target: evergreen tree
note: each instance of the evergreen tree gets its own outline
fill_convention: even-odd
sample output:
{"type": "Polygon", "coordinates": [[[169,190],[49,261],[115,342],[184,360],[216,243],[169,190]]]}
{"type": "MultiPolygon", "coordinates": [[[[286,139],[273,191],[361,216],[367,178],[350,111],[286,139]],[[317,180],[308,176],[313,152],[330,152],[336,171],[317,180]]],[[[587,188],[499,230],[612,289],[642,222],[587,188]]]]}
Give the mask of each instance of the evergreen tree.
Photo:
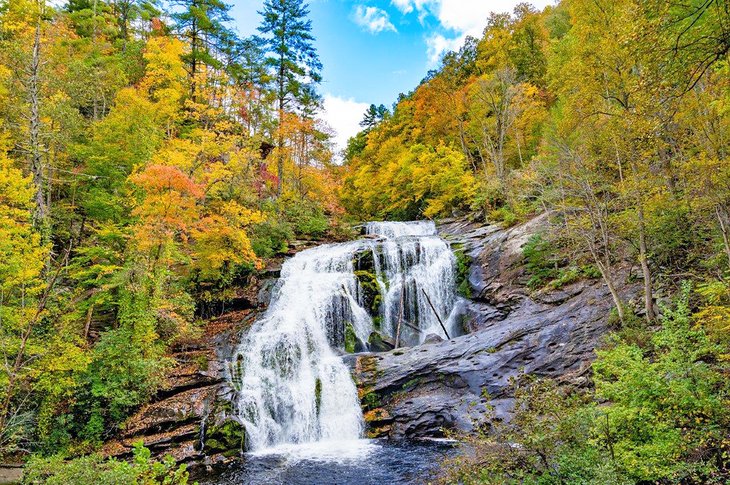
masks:
{"type": "Polygon", "coordinates": [[[359,124],[366,130],[370,130],[377,126],[378,124],[389,116],[389,112],[387,108],[383,105],[376,106],[375,104],[371,104],[369,108],[365,112],[363,119],[359,124]]]}
{"type": "Polygon", "coordinates": [[[216,69],[224,67],[221,58],[227,58],[236,43],[236,35],[225,25],[231,19],[228,13],[231,6],[220,0],[174,0],[173,5],[181,6],[182,10],[172,14],[177,32],[187,41],[191,50],[183,56],[191,82],[190,90],[192,99],[196,102],[198,86],[198,76],[205,67],[216,69]]]}
{"type": "Polygon", "coordinates": [[[277,167],[278,183],[278,194],[282,193],[284,165],[283,145],[285,140],[281,129],[285,112],[295,104],[310,104],[313,98],[313,86],[321,81],[321,73],[322,66],[313,44],[314,38],[311,33],[312,27],[311,21],[307,19],[309,12],[307,4],[297,0],[265,0],[263,11],[258,12],[264,17],[258,31],[265,36],[265,44],[269,55],[266,60],[266,64],[272,71],[279,114],[279,131],[277,143],[278,151],[277,167]]]}

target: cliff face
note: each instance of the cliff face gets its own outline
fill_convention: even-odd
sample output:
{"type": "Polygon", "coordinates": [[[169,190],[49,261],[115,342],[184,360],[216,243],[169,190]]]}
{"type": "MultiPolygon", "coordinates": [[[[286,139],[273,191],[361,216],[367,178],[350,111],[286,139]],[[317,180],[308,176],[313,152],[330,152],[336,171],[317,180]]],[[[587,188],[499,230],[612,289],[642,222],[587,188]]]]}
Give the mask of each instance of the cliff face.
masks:
{"type": "Polygon", "coordinates": [[[223,459],[222,453],[230,452],[237,455],[243,444],[243,432],[239,424],[227,415],[228,395],[231,391],[227,384],[226,373],[233,351],[240,340],[240,336],[266,306],[273,278],[258,279],[254,278],[237,299],[238,310],[229,312],[218,318],[208,320],[200,337],[178,346],[171,355],[176,364],[167,380],[167,386],[148,404],[127,420],[116,439],[105,444],[102,451],[105,455],[126,458],[131,456],[134,443],[141,440],[156,456],[171,455],[179,462],[199,462],[210,459],[223,459]]]}
{"type": "MultiPolygon", "coordinates": [[[[578,282],[558,290],[532,294],[527,290],[522,250],[531,235],[539,232],[548,221],[545,215],[509,230],[457,220],[444,221],[439,225],[440,235],[465,252],[469,262],[468,281],[472,293],[466,324],[472,333],[444,342],[436,342],[418,347],[398,349],[387,353],[360,355],[351,359],[369,427],[369,436],[408,437],[440,437],[448,429],[471,430],[475,421],[486,420],[485,405],[492,405],[497,418],[508,418],[512,403],[510,380],[524,373],[554,378],[575,385],[586,385],[589,366],[594,357],[594,350],[609,329],[608,319],[612,305],[610,294],[600,280],[578,282]]],[[[636,288],[628,285],[621,289],[627,301],[636,295],[636,288]]]]}

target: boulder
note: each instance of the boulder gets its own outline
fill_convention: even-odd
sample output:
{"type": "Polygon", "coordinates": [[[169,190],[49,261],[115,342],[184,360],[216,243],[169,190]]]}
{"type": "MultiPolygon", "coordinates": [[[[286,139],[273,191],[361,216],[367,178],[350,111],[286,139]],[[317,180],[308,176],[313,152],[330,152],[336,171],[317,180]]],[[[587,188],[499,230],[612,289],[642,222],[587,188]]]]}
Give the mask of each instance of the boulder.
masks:
{"type": "Polygon", "coordinates": [[[444,339],[440,336],[436,334],[428,334],[425,338],[423,344],[425,345],[439,343],[444,341],[444,339]]]}
{"type": "Polygon", "coordinates": [[[369,347],[370,351],[375,352],[387,352],[393,350],[395,347],[395,342],[391,339],[376,332],[372,332],[369,337],[368,342],[369,347]]]}

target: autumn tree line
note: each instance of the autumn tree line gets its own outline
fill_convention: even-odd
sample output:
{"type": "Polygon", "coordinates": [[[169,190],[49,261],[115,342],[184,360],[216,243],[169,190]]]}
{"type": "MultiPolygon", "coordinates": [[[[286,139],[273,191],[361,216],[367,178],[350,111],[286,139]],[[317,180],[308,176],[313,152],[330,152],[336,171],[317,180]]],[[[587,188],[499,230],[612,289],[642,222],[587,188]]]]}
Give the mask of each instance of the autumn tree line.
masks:
{"type": "Polygon", "coordinates": [[[613,264],[628,255],[636,258],[645,286],[644,310],[649,321],[654,319],[654,283],[664,273],[680,273],[704,259],[706,271],[720,277],[730,268],[730,199],[727,157],[728,145],[728,8],[725,2],[674,3],[670,2],[601,2],[565,1],[540,13],[528,4],[520,4],[512,14],[492,14],[482,39],[468,38],[461,50],[444,56],[441,68],[432,72],[413,92],[400,98],[393,113],[385,113],[350,142],[347,152],[349,171],[342,197],[349,210],[364,217],[416,218],[445,216],[461,210],[482,211],[487,219],[513,224],[541,211],[555,211],[559,216],[563,237],[598,269],[614,295],[619,319],[624,320],[624,309],[615,290],[613,264]]]}
{"type": "Polygon", "coordinates": [[[322,102],[317,92],[321,69],[306,5],[298,1],[265,1],[256,35],[245,39],[232,28],[228,5],[219,0],[70,0],[61,6],[41,0],[0,0],[0,367],[0,456],[9,457],[30,452],[76,454],[90,452],[115,433],[126,417],[159,390],[171,365],[167,351],[200,334],[200,319],[220,313],[235,290],[262,267],[263,260],[285,251],[292,238],[341,237],[336,168],[333,164],[329,130],[317,117],[322,102]]]}
{"type": "Polygon", "coordinates": [[[610,319],[614,332],[591,369],[590,390],[570,392],[547,381],[515,382],[517,418],[508,425],[486,428],[470,441],[470,455],[456,460],[448,478],[457,483],[727,483],[730,454],[730,333],[730,3],[723,0],[658,1],[652,0],[564,0],[541,12],[523,3],[510,14],[492,14],[481,38],[469,38],[459,52],[449,53],[415,90],[399,99],[392,112],[371,113],[366,128],[349,142],[342,198],[347,209],[363,218],[433,218],[464,214],[510,226],[543,214],[550,226],[530,239],[524,248],[527,285],[536,293],[590,278],[604,282],[615,306],[610,319]],[[629,286],[639,289],[630,297],[623,290],[629,286]]]}

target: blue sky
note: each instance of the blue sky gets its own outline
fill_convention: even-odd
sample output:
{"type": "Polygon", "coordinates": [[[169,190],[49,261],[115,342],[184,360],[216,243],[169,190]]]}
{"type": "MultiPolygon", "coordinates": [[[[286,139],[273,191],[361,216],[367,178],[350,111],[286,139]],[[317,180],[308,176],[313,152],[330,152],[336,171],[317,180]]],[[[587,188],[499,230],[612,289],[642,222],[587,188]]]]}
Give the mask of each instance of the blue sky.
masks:
{"type": "MultiPolygon", "coordinates": [[[[359,130],[358,123],[370,103],[391,105],[400,93],[412,90],[430,69],[437,67],[439,58],[444,52],[459,48],[466,35],[480,36],[490,11],[511,11],[519,0],[309,0],[317,51],[323,64],[323,82],[319,90],[324,95],[325,107],[322,116],[337,133],[335,140],[340,147],[359,130]]],[[[261,9],[263,0],[239,0],[233,2],[232,14],[237,30],[243,35],[253,34],[260,21],[257,11],[261,9]]],[[[532,4],[539,8],[553,2],[551,0],[532,0],[532,4]]]]}

